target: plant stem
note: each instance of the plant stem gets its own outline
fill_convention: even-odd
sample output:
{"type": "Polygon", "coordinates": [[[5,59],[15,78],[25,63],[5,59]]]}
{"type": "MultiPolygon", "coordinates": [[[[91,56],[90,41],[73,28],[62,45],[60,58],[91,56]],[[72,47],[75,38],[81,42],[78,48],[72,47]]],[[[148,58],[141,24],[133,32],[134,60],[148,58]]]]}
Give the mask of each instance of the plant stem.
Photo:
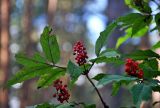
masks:
{"type": "Polygon", "coordinates": [[[89,77],[87,73],[86,76],[89,81],[92,85],[96,91],[104,107],[105,108],[109,108],[108,104],[107,106],[103,99],[99,91],[95,85],[89,77]]]}

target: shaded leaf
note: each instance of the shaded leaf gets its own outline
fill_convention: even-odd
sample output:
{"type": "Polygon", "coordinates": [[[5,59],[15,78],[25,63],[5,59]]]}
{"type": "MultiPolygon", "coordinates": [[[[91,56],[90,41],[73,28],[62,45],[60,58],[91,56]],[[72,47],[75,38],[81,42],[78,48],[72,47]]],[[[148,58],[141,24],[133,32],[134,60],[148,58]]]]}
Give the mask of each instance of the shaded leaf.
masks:
{"type": "Polygon", "coordinates": [[[158,61],[154,58],[155,59],[151,59],[143,61],[144,62],[139,65],[140,67],[140,69],[141,67],[144,72],[144,78],[152,78],[156,77],[160,75],[160,71],[158,71],[158,61]]]}
{"type": "Polygon", "coordinates": [[[136,51],[130,54],[127,54],[126,57],[135,59],[136,60],[142,60],[150,58],[158,58],[159,60],[160,56],[160,55],[156,53],[151,50],[139,50],[137,51],[136,51]]]}
{"type": "Polygon", "coordinates": [[[98,73],[95,77],[91,78],[93,79],[97,81],[98,81],[103,78],[106,74],[102,73],[99,74],[98,73]]]}
{"type": "Polygon", "coordinates": [[[117,21],[118,25],[122,26],[126,26],[126,25],[130,26],[134,24],[137,20],[140,20],[144,18],[144,16],[142,14],[138,13],[130,13],[124,16],[119,17],[116,21],[117,21]]]}
{"type": "Polygon", "coordinates": [[[115,82],[124,81],[134,81],[138,78],[134,77],[129,77],[118,75],[106,75],[101,79],[99,80],[98,85],[106,85],[112,82],[117,81],[115,82]]]}
{"type": "Polygon", "coordinates": [[[55,108],[74,108],[74,105],[70,103],[67,103],[59,105],[55,108]]]}
{"type": "Polygon", "coordinates": [[[108,63],[113,63],[117,65],[120,65],[124,63],[124,61],[123,61],[119,58],[114,57],[108,58],[104,56],[100,57],[93,59],[89,60],[92,62],[96,61],[94,62],[97,63],[105,63],[110,64],[108,63]]]}
{"type": "Polygon", "coordinates": [[[157,14],[155,16],[156,27],[160,33],[160,13],[157,14]]]}
{"type": "Polygon", "coordinates": [[[112,22],[114,23],[109,24],[106,29],[102,32],[101,32],[99,37],[96,42],[95,48],[95,52],[98,57],[102,48],[106,43],[109,35],[111,35],[109,34],[113,32],[113,31],[117,26],[116,22],[112,22]]]}
{"type": "Polygon", "coordinates": [[[115,50],[111,49],[107,49],[103,51],[100,53],[100,56],[104,56],[109,58],[114,57],[120,57],[120,54],[115,50]]]}
{"type": "Polygon", "coordinates": [[[72,82],[73,84],[83,72],[83,70],[78,66],[73,63],[74,62],[69,61],[67,67],[67,71],[70,75],[72,82]]]}
{"type": "Polygon", "coordinates": [[[87,105],[85,104],[82,106],[85,108],[96,108],[96,105],[94,104],[87,105]]]}
{"type": "Polygon", "coordinates": [[[134,85],[131,89],[131,93],[133,98],[133,102],[137,105],[139,106],[140,104],[143,100],[146,101],[150,99],[151,99],[152,91],[151,87],[144,84],[138,84],[134,85]]]}
{"type": "Polygon", "coordinates": [[[112,96],[115,96],[118,92],[121,86],[121,83],[119,82],[115,82],[114,84],[113,82],[112,91],[112,96]]]}

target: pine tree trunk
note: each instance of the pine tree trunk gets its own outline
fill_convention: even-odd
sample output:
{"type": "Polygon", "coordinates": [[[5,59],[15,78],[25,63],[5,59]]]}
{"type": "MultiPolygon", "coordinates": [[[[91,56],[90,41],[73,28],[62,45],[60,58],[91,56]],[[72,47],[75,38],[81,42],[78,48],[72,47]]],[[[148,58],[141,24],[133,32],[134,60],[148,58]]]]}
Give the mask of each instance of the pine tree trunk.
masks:
{"type": "MultiPolygon", "coordinates": [[[[32,25],[32,16],[33,6],[32,8],[33,4],[33,0],[25,0],[24,6],[25,4],[24,9],[23,24],[23,30],[24,42],[27,44],[25,50],[26,48],[25,52],[27,52],[27,55],[31,55],[31,53],[33,49],[33,45],[31,37],[32,25]]],[[[25,108],[30,102],[30,98],[31,94],[30,93],[31,89],[29,85],[30,85],[30,79],[29,81],[25,81],[22,86],[22,90],[20,91],[22,91],[20,99],[21,101],[20,106],[21,108],[25,108]]]]}
{"type": "MultiPolygon", "coordinates": [[[[1,0],[0,3],[1,6],[0,11],[1,15],[0,13],[1,21],[0,29],[1,27],[0,36],[0,85],[3,84],[1,85],[5,84],[8,78],[9,70],[9,43],[10,35],[9,31],[10,17],[10,0],[1,0]]],[[[8,91],[9,90],[5,89],[6,90],[0,89],[0,108],[9,108],[8,101],[9,100],[8,95],[8,91]]]]}
{"type": "Polygon", "coordinates": [[[48,7],[47,11],[48,17],[48,24],[51,26],[53,26],[54,21],[53,23],[54,20],[54,16],[57,6],[57,0],[48,0],[48,4],[47,9],[48,7]]]}

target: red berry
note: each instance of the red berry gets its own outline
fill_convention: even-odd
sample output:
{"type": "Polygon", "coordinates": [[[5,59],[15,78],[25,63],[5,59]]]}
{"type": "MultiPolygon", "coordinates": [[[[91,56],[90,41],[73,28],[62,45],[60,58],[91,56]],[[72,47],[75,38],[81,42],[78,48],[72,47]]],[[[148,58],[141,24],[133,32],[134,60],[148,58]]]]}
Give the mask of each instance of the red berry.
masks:
{"type": "Polygon", "coordinates": [[[143,78],[143,70],[139,68],[139,63],[129,58],[127,60],[126,58],[125,71],[128,75],[138,77],[139,78],[143,78]]]}
{"type": "Polygon", "coordinates": [[[57,97],[57,100],[61,103],[65,102],[63,101],[68,101],[70,96],[68,90],[67,89],[67,85],[63,85],[62,82],[63,81],[57,80],[55,81],[54,82],[53,86],[55,87],[57,92],[54,94],[53,93],[53,97],[57,97]]]}
{"type": "Polygon", "coordinates": [[[75,57],[76,62],[78,65],[82,65],[86,63],[86,59],[88,58],[87,54],[86,49],[83,44],[83,43],[79,41],[77,42],[76,42],[73,48],[74,53],[72,54],[76,55],[76,59],[75,57]]]}

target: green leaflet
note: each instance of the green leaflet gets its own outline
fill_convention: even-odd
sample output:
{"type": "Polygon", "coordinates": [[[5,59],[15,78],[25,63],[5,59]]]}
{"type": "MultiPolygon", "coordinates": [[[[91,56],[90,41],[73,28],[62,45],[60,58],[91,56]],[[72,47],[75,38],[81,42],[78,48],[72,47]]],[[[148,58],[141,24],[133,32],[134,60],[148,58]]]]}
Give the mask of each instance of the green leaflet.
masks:
{"type": "Polygon", "coordinates": [[[153,45],[151,49],[154,50],[158,49],[159,47],[160,49],[160,41],[159,41],[154,45],[153,45]]]}
{"type": "Polygon", "coordinates": [[[99,54],[103,46],[105,45],[109,35],[111,34],[109,33],[112,33],[115,28],[116,28],[117,24],[118,23],[114,22],[110,24],[109,24],[106,29],[102,32],[101,32],[99,37],[96,42],[95,48],[95,52],[98,57],[99,55],[99,54]]]}
{"type": "Polygon", "coordinates": [[[47,66],[46,65],[38,67],[24,68],[15,74],[11,79],[7,81],[7,85],[5,86],[10,87],[11,85],[15,85],[14,84],[22,82],[33,78],[38,77],[46,73],[49,73],[52,68],[51,66],[47,66]]]}
{"type": "Polygon", "coordinates": [[[118,92],[121,86],[121,82],[115,82],[114,84],[113,82],[112,89],[112,96],[115,96],[118,92]]]}
{"type": "Polygon", "coordinates": [[[148,13],[149,15],[152,11],[150,7],[149,6],[149,1],[147,0],[125,0],[126,5],[127,5],[131,8],[133,8],[143,13],[148,13]]]}
{"type": "Polygon", "coordinates": [[[159,59],[160,57],[160,55],[156,53],[151,50],[138,50],[130,54],[127,54],[126,57],[135,59],[136,60],[144,60],[150,58],[155,58],[159,59]]]}
{"type": "Polygon", "coordinates": [[[154,78],[160,75],[160,71],[158,71],[158,60],[157,62],[156,58],[151,59],[142,61],[144,62],[139,65],[141,69],[142,68],[144,72],[144,78],[148,78],[146,79],[150,78],[154,78]]]}
{"type": "Polygon", "coordinates": [[[94,62],[97,63],[108,63],[106,64],[112,63],[117,65],[121,65],[125,62],[123,61],[119,58],[113,57],[108,58],[104,56],[100,57],[93,59],[89,60],[92,62],[96,61],[94,62]]]}
{"type": "Polygon", "coordinates": [[[38,87],[36,88],[45,88],[51,85],[51,83],[52,85],[54,81],[58,79],[62,76],[64,75],[66,70],[65,69],[57,68],[52,68],[54,69],[50,69],[49,72],[41,76],[38,81],[38,85],[37,83],[38,87]]]}
{"type": "Polygon", "coordinates": [[[99,80],[98,85],[106,85],[112,82],[117,81],[115,82],[124,81],[128,81],[126,82],[130,81],[134,81],[138,78],[133,77],[129,77],[118,75],[106,75],[101,79],[99,80]]]}
{"type": "Polygon", "coordinates": [[[116,50],[112,49],[107,49],[103,51],[100,53],[100,56],[104,56],[108,58],[115,57],[120,57],[121,56],[116,50]]]}
{"type": "Polygon", "coordinates": [[[98,81],[103,78],[106,74],[102,73],[101,73],[99,74],[98,74],[91,79],[93,79],[97,81],[98,81]]]}
{"type": "Polygon", "coordinates": [[[62,104],[57,106],[56,108],[74,108],[74,104],[68,103],[64,104],[62,104]]]}
{"type": "Polygon", "coordinates": [[[82,106],[85,108],[96,108],[96,105],[94,104],[87,105],[85,104],[82,106]]]}
{"type": "Polygon", "coordinates": [[[45,103],[37,105],[36,106],[35,108],[56,108],[53,104],[45,103]]]}
{"type": "Polygon", "coordinates": [[[95,52],[97,56],[98,57],[101,51],[102,47],[106,44],[108,37],[113,31],[117,26],[119,26],[123,28],[127,29],[125,38],[119,40],[116,46],[117,49],[123,42],[129,38],[129,36],[133,37],[134,36],[141,35],[141,36],[147,32],[148,28],[147,26],[149,25],[152,19],[152,17],[150,16],[145,16],[139,13],[130,13],[130,14],[120,17],[115,21],[107,26],[107,28],[102,32],[101,32],[99,37],[96,42],[95,48],[95,52]]]}
{"type": "Polygon", "coordinates": [[[160,13],[157,14],[155,16],[156,27],[160,33],[160,13]]]}
{"type": "Polygon", "coordinates": [[[74,83],[83,72],[83,69],[73,63],[74,62],[69,61],[67,67],[67,71],[70,75],[72,81],[72,85],[74,83]]]}
{"type": "Polygon", "coordinates": [[[58,43],[55,35],[51,35],[50,32],[51,32],[51,28],[49,27],[45,27],[43,33],[41,34],[40,41],[42,48],[45,54],[47,59],[48,59],[48,61],[52,62],[54,64],[58,62],[60,58],[60,51],[58,43]]]}
{"type": "Polygon", "coordinates": [[[24,65],[26,67],[35,67],[40,66],[47,65],[46,62],[46,61],[39,53],[35,53],[33,57],[31,58],[27,57],[25,54],[19,53],[15,55],[16,61],[20,64],[24,65]]]}
{"type": "Polygon", "coordinates": [[[137,106],[138,108],[140,104],[144,99],[146,101],[150,99],[151,99],[152,90],[151,87],[141,83],[142,84],[137,84],[132,87],[130,91],[132,95],[134,104],[138,105],[137,106]]]}
{"type": "MultiPolygon", "coordinates": [[[[139,31],[133,31],[136,32],[136,34],[132,33],[132,28],[129,28],[125,30],[125,36],[119,37],[116,44],[116,50],[121,44],[123,44],[125,41],[132,37],[132,38],[137,38],[138,37],[144,36],[145,34],[148,31],[148,27],[147,26],[140,29],[139,29],[139,31]]],[[[137,30],[138,30],[138,29],[137,30]]]]}

